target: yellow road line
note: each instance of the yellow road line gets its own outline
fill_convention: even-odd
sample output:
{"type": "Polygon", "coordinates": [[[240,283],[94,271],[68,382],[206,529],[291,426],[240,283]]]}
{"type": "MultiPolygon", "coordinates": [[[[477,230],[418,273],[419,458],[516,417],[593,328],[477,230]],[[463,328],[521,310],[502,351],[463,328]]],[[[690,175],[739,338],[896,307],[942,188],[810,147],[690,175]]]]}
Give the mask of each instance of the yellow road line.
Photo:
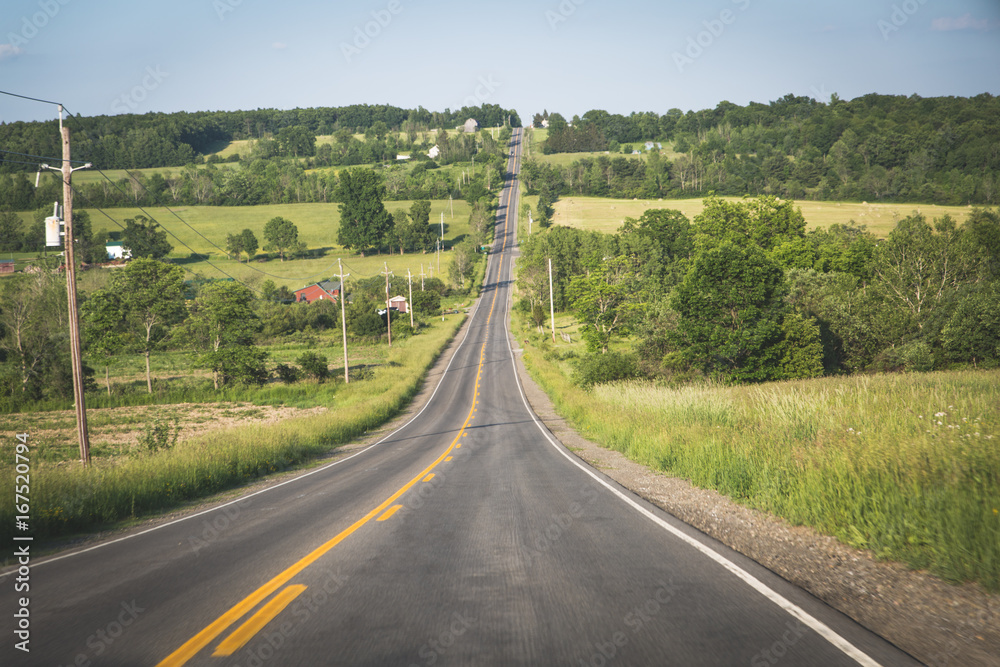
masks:
{"type": "Polygon", "coordinates": [[[404,506],[400,504],[398,504],[391,507],[376,520],[380,522],[384,521],[390,518],[396,512],[404,506]]]}
{"type": "Polygon", "coordinates": [[[284,589],[221,643],[214,652],[212,656],[228,656],[241,648],[269,622],[275,617],[299,595],[307,589],[305,585],[292,585],[284,589]]]}
{"type": "Polygon", "coordinates": [[[421,481],[425,482],[428,482],[432,480],[435,476],[435,475],[436,474],[432,473],[428,475],[421,481]]]}

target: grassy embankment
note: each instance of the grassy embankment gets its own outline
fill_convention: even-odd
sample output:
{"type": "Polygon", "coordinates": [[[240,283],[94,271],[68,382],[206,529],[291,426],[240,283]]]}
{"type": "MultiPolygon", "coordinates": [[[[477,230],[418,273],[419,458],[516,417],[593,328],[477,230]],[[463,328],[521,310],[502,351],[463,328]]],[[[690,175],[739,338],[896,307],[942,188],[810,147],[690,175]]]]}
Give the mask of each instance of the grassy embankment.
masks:
{"type": "MultiPolygon", "coordinates": [[[[31,533],[39,538],[82,531],[168,509],[186,501],[240,485],[252,479],[305,462],[376,428],[399,413],[416,393],[428,369],[455,332],[463,317],[449,317],[445,322],[437,321],[420,335],[396,344],[370,379],[348,384],[325,384],[330,409],[320,414],[263,425],[242,426],[179,442],[176,446],[83,469],[79,466],[33,463],[31,474],[31,533]]],[[[13,506],[6,503],[0,510],[3,536],[9,537],[14,525],[13,506]]],[[[14,488],[14,466],[6,464],[0,474],[0,483],[14,488]]]]}
{"type": "MultiPolygon", "coordinates": [[[[925,568],[950,581],[976,581],[994,592],[1000,587],[1000,371],[965,371],[845,377],[745,386],[696,385],[669,389],[642,383],[598,386],[588,393],[571,383],[570,349],[579,354],[578,344],[552,343],[522,324],[520,339],[528,339],[524,363],[553,400],[560,414],[585,436],[652,469],[688,479],[699,487],[715,489],[745,504],[820,530],[856,547],[870,549],[877,557],[902,561],[915,568],[925,568]]],[[[564,332],[574,327],[563,320],[564,332]]]]}

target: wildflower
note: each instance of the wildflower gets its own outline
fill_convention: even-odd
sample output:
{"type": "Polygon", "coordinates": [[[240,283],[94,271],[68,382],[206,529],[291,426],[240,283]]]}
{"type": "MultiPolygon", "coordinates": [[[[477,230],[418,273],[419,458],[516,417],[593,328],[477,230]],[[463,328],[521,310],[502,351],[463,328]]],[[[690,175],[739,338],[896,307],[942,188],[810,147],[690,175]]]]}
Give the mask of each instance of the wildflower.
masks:
{"type": "Polygon", "coordinates": [[[942,411],[940,412],[935,413],[934,417],[942,417],[947,415],[947,413],[942,411]]]}

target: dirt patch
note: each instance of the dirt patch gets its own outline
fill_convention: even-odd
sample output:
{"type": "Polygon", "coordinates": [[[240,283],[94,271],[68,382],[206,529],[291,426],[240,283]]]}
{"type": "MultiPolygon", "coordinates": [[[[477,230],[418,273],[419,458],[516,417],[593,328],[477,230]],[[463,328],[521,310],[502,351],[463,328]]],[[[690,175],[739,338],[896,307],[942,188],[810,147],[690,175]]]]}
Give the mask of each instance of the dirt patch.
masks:
{"type": "Polygon", "coordinates": [[[681,520],[747,556],[845,614],[930,666],[959,665],[1000,666],[1000,595],[990,594],[976,584],[951,585],[926,572],[911,570],[901,563],[878,561],[871,552],[855,549],[807,527],[793,526],[777,517],[746,507],[714,491],[697,488],[685,480],[660,474],[581,437],[558,415],[547,395],[530,379],[518,353],[516,365],[531,406],[553,435],[576,455],[622,485],[681,520]]]}

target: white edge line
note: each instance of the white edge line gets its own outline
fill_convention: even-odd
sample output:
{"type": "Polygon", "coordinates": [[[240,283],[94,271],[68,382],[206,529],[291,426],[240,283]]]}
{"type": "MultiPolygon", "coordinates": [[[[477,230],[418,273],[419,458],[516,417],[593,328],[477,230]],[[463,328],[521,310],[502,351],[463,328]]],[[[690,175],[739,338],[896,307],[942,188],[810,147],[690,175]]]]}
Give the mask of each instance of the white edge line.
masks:
{"type": "MultiPolygon", "coordinates": [[[[68,552],[57,556],[32,563],[32,568],[83,554],[134,538],[208,514],[256,496],[293,483],[341,464],[378,446],[405,429],[429,407],[441,386],[461,348],[465,345],[472,328],[472,321],[478,314],[482,298],[477,298],[476,305],[469,319],[465,335],[442,373],[437,385],[423,407],[400,427],[376,442],[351,455],[285,481],[211,508],[158,525],[148,529],[96,544],[87,548],[68,552]]],[[[7,571],[0,571],[0,577],[15,572],[17,568],[7,571]]],[[[488,258],[488,262],[492,262],[492,253],[488,258]]]]}
{"type": "Polygon", "coordinates": [[[696,549],[732,573],[752,588],[809,627],[835,647],[864,667],[882,667],[879,663],[842,637],[827,625],[765,584],[760,580],[724,556],[690,536],[661,518],[610,484],[576,456],[568,453],[564,447],[554,439],[537,417],[527,401],[517,369],[514,351],[511,345],[511,335],[509,327],[509,317],[511,310],[512,292],[508,291],[507,316],[504,320],[508,348],[513,371],[522,401],[533,421],[545,439],[564,457],[624,502],[662,528],[696,549]]]}

